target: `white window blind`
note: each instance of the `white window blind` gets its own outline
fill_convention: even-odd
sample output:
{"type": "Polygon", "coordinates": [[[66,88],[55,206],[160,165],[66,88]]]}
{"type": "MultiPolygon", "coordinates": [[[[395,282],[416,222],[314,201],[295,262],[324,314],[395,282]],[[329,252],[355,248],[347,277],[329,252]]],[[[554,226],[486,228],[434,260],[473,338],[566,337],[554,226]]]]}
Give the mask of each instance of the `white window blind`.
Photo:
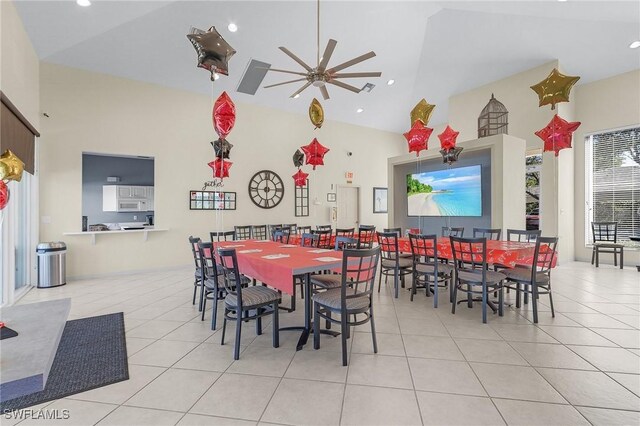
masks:
{"type": "Polygon", "coordinates": [[[591,222],[600,222],[613,221],[618,222],[618,239],[622,241],[628,240],[630,235],[640,235],[640,127],[626,129],[591,135],[586,138],[587,148],[587,160],[586,164],[587,182],[587,201],[586,242],[591,244],[592,240],[591,222]]]}

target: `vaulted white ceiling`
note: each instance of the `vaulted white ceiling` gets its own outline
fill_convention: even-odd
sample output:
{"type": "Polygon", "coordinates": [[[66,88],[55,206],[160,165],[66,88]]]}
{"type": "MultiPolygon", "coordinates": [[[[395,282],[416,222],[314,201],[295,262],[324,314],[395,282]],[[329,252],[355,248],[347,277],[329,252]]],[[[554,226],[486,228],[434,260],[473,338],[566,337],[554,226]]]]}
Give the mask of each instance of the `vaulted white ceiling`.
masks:
{"type": "MultiPolygon", "coordinates": [[[[398,132],[407,131],[409,110],[423,97],[437,105],[431,124],[446,122],[447,102],[450,96],[556,59],[560,60],[563,72],[581,76],[581,84],[640,68],[640,49],[628,49],[629,43],[640,38],[640,2],[636,1],[432,1],[322,1],[321,6],[321,50],[330,37],[339,41],[330,64],[337,64],[374,49],[378,56],[353,67],[347,71],[383,71],[380,78],[354,79],[348,82],[360,87],[369,82],[377,85],[372,92],[356,94],[329,85],[331,100],[322,102],[328,119],[398,132]],[[396,81],[391,87],[385,84],[390,78],[396,81]]],[[[288,98],[301,84],[297,83],[270,89],[260,88],[254,97],[235,90],[250,59],[264,61],[276,68],[299,70],[299,66],[277,49],[284,45],[308,63],[314,63],[316,55],[316,6],[314,1],[95,1],[92,6],[84,8],[71,1],[22,1],[15,2],[39,57],[45,61],[206,94],[212,93],[208,72],[196,67],[196,54],[186,37],[191,25],[203,29],[215,26],[238,53],[230,60],[229,77],[223,76],[213,84],[214,94],[227,90],[235,100],[305,114],[312,97],[322,98],[317,88],[307,88],[297,100],[288,98]],[[235,22],[239,29],[235,34],[226,30],[229,22],[235,22]]],[[[283,74],[268,73],[262,85],[293,79],[283,74]]]]}

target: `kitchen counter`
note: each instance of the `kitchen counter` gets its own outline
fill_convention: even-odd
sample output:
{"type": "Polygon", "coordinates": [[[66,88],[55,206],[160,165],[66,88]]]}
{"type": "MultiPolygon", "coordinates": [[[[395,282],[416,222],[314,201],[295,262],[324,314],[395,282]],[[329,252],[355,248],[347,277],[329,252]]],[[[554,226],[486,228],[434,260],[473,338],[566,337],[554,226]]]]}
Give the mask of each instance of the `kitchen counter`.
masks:
{"type": "Polygon", "coordinates": [[[66,232],[62,235],[69,236],[80,236],[87,235],[91,236],[91,244],[95,246],[96,240],[96,235],[111,234],[120,234],[139,233],[143,233],[143,241],[147,241],[149,232],[161,232],[170,230],[166,228],[146,227],[143,229],[117,230],[99,231],[72,232],[66,232]]]}

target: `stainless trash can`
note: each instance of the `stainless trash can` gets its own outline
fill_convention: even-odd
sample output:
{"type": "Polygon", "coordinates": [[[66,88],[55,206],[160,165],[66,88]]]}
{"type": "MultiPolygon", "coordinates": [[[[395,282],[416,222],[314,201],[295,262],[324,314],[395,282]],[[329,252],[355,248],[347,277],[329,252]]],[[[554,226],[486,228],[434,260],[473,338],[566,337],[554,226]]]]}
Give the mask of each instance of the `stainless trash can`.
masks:
{"type": "Polygon", "coordinates": [[[43,288],[56,287],[66,284],[66,244],[63,242],[45,242],[37,245],[36,249],[38,260],[38,277],[37,288],[43,288]]]}

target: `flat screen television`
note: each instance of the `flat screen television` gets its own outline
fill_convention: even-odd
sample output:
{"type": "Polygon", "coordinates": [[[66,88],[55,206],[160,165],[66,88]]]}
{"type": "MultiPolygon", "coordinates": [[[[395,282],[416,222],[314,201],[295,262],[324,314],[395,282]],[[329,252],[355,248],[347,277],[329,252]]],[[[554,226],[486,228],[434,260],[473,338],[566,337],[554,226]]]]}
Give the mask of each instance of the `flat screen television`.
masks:
{"type": "Polygon", "coordinates": [[[482,192],[481,165],[470,166],[407,175],[407,194],[408,216],[482,216],[482,192]]]}

